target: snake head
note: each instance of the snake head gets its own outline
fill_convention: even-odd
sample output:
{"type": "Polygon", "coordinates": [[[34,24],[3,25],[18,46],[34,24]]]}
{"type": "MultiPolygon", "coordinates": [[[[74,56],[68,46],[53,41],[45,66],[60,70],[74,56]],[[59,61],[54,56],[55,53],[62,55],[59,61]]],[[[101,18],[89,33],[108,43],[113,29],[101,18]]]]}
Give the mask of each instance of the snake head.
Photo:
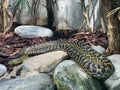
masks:
{"type": "Polygon", "coordinates": [[[12,59],[7,63],[10,65],[17,65],[23,62],[24,61],[28,58],[28,55],[27,55],[25,50],[21,51],[15,56],[16,57],[12,59]]]}
{"type": "MultiPolygon", "coordinates": [[[[96,73],[92,73],[94,74],[92,76],[98,79],[100,79],[104,80],[108,78],[113,74],[115,70],[114,66],[110,60],[107,60],[109,61],[105,61],[107,62],[102,65],[97,65],[96,73]]],[[[93,69],[94,69],[94,68],[93,67],[93,69]]],[[[95,72],[95,71],[94,70],[94,72],[95,72]]]]}
{"type": "Polygon", "coordinates": [[[11,65],[17,65],[21,63],[27,59],[28,57],[28,55],[24,55],[20,57],[18,57],[9,61],[8,64],[11,65]]]}

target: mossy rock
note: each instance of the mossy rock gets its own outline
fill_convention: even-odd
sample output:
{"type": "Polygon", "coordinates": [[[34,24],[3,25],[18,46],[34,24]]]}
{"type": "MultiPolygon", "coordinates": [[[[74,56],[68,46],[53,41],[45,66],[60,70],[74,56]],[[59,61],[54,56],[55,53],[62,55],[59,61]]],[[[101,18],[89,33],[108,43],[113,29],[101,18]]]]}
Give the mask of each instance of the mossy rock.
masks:
{"type": "Polygon", "coordinates": [[[77,64],[70,60],[65,60],[67,61],[64,61],[57,66],[54,73],[54,81],[57,86],[57,90],[102,90],[100,85],[98,81],[94,79],[85,73],[77,64]]]}

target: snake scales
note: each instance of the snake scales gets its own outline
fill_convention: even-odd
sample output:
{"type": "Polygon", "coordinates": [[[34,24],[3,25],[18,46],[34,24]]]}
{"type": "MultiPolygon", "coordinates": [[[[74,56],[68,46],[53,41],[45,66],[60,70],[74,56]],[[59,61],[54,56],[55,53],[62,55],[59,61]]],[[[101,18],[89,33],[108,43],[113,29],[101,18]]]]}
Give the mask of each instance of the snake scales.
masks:
{"type": "Polygon", "coordinates": [[[21,50],[21,51],[18,55],[19,58],[15,59],[10,61],[9,64],[17,64],[24,61],[24,59],[25,59],[30,55],[34,55],[38,54],[52,51],[61,50],[67,52],[70,57],[77,62],[78,62],[78,63],[84,70],[86,72],[90,75],[99,79],[107,78],[111,76],[112,75],[114,71],[114,67],[111,61],[103,55],[99,53],[91,48],[90,47],[90,46],[85,44],[85,43],[78,41],[70,41],[60,40],[58,41],[54,41],[41,44],[33,46],[28,47],[21,50]]]}

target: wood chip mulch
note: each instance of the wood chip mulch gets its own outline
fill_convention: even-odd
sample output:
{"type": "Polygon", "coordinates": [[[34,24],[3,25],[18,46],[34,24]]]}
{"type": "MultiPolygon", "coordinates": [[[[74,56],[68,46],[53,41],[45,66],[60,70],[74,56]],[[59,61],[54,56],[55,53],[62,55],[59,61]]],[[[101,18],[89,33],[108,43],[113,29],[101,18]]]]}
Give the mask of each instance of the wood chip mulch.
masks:
{"type": "Polygon", "coordinates": [[[5,34],[0,33],[0,63],[6,64],[4,63],[6,63],[10,60],[9,58],[13,56],[15,56],[15,54],[19,52],[19,50],[25,47],[30,46],[36,44],[38,44],[44,42],[56,40],[60,39],[73,40],[78,40],[83,41],[89,44],[90,45],[100,45],[104,47],[105,48],[107,48],[108,44],[108,42],[106,34],[104,34],[100,32],[96,32],[91,34],[87,32],[85,33],[86,32],[70,31],[64,31],[54,32],[54,36],[50,38],[46,37],[47,38],[37,38],[29,39],[20,37],[14,33],[14,28],[17,26],[19,26],[15,24],[8,33],[4,35],[5,34]]]}

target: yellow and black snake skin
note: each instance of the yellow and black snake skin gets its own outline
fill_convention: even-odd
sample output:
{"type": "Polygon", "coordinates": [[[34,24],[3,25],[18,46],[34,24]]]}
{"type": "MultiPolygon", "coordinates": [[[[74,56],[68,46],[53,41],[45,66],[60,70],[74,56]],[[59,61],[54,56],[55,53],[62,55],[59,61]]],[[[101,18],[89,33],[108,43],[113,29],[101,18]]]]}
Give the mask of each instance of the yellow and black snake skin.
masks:
{"type": "Polygon", "coordinates": [[[79,64],[79,66],[83,68],[85,72],[86,72],[90,75],[96,78],[100,79],[104,79],[109,77],[113,74],[114,70],[114,67],[112,63],[108,58],[94,50],[88,45],[85,44],[85,43],[78,41],[70,41],[61,40],[57,41],[54,41],[41,44],[32,46],[22,49],[23,50],[19,53],[18,57],[20,58],[15,59],[10,61],[9,64],[17,64],[24,61],[29,55],[34,55],[48,52],[53,51],[61,50],[67,52],[68,55],[79,64]]]}

